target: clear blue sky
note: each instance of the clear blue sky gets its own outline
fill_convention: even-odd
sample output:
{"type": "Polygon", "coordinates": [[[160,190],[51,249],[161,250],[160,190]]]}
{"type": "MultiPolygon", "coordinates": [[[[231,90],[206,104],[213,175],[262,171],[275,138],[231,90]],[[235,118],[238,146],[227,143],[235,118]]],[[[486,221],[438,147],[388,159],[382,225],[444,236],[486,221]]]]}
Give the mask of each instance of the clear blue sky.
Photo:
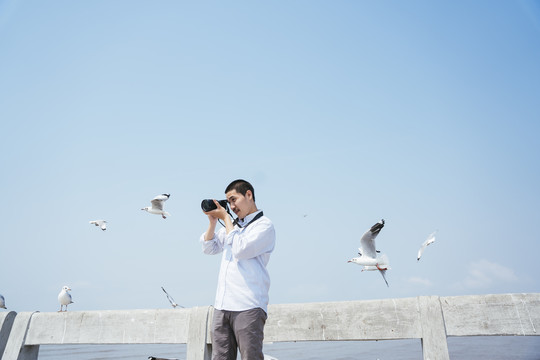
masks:
{"type": "Polygon", "coordinates": [[[0,289],[11,311],[58,311],[57,295],[63,285],[71,285],[74,302],[70,310],[168,308],[161,285],[184,307],[213,304],[220,257],[204,255],[198,242],[208,223],[199,206],[202,198],[221,198],[228,182],[243,177],[255,185],[257,204],[274,222],[278,241],[269,265],[272,281],[270,303],[309,302],[540,291],[540,186],[540,3],[536,1],[456,1],[449,3],[425,1],[282,1],[278,2],[94,1],[0,1],[0,164],[1,168],[0,289]],[[360,267],[346,262],[355,255],[362,233],[383,217],[386,221],[376,246],[390,258],[389,289],[377,272],[362,272],[360,267]],[[166,220],[139,210],[160,193],[172,194],[165,208],[173,215],[166,220]],[[426,237],[438,228],[437,240],[417,263],[416,252],[426,237]],[[110,223],[105,233],[87,222],[103,218],[110,223]]]}

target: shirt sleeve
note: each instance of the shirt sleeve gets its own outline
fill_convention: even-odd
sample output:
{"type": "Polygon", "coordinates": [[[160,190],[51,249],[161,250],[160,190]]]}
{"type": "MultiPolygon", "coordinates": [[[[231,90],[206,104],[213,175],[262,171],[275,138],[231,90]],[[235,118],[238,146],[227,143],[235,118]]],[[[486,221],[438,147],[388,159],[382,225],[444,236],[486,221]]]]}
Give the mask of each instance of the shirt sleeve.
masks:
{"type": "Polygon", "coordinates": [[[235,258],[239,260],[253,258],[273,250],[275,245],[275,232],[273,224],[269,221],[262,219],[255,222],[243,231],[236,228],[227,235],[225,241],[232,246],[232,253],[235,258]]]}
{"type": "Polygon", "coordinates": [[[214,233],[214,237],[210,240],[206,241],[205,238],[206,233],[203,233],[200,238],[200,241],[202,244],[203,253],[210,255],[214,255],[222,252],[224,244],[225,236],[223,236],[223,232],[221,228],[218,233],[214,233]]]}

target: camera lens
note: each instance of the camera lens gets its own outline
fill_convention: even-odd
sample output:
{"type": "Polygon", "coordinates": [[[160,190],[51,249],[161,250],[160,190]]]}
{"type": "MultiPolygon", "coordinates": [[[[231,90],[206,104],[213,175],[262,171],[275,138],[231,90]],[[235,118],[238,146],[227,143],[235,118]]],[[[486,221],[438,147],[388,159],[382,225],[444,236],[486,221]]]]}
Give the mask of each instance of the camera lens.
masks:
{"type": "Polygon", "coordinates": [[[207,212],[212,210],[217,209],[217,207],[212,199],[203,199],[201,203],[201,207],[204,212],[207,212]]]}
{"type": "MultiPolygon", "coordinates": [[[[217,209],[217,207],[213,200],[214,199],[204,199],[203,201],[202,199],[201,206],[202,210],[205,212],[211,211],[217,209]]],[[[227,209],[228,204],[227,200],[219,200],[218,203],[223,207],[226,209],[227,209]]]]}

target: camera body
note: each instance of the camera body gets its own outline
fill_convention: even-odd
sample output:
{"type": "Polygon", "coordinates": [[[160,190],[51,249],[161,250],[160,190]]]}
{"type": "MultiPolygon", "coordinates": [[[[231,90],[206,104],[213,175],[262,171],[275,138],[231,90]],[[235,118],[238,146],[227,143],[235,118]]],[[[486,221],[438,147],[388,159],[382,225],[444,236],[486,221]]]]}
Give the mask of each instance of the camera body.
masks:
{"type": "MultiPolygon", "coordinates": [[[[214,199],[203,199],[201,203],[201,207],[204,212],[208,212],[217,209],[217,207],[213,200],[214,199]]],[[[228,201],[226,200],[218,200],[218,203],[223,207],[226,209],[227,209],[228,205],[228,201]]]]}

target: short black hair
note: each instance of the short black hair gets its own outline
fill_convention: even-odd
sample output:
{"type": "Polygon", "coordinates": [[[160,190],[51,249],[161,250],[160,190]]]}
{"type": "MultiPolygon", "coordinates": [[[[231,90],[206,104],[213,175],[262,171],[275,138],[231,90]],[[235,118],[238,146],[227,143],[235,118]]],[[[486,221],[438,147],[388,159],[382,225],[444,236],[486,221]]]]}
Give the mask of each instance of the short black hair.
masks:
{"type": "Polygon", "coordinates": [[[248,190],[252,191],[253,201],[255,201],[255,195],[253,186],[247,181],[242,179],[237,179],[229,184],[225,190],[225,194],[233,190],[245,196],[248,190]]]}

